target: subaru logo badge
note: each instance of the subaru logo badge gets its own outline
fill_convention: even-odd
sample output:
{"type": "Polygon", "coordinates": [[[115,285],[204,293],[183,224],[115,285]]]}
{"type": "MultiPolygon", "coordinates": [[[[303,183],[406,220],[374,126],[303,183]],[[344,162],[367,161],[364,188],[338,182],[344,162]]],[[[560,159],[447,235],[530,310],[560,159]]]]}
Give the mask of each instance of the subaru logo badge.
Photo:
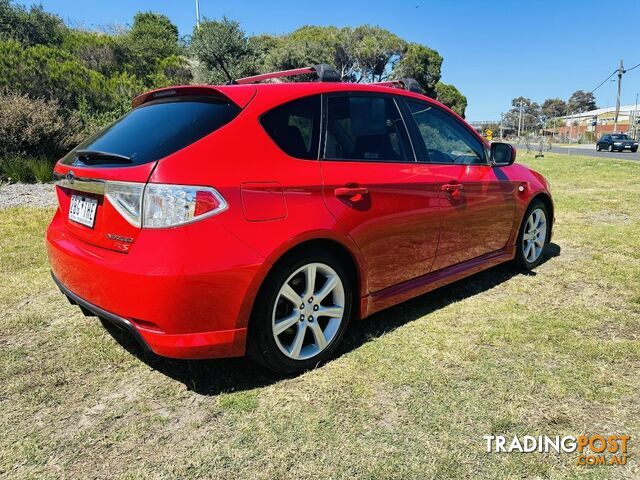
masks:
{"type": "Polygon", "coordinates": [[[73,171],[69,171],[66,175],[66,179],[68,183],[73,184],[75,179],[75,175],[73,171]]]}

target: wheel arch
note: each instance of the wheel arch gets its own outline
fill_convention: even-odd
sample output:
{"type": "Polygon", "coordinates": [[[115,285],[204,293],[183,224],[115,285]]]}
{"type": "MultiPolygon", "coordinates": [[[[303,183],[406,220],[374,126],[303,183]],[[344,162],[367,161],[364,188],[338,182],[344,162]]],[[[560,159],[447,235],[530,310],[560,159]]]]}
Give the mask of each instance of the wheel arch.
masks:
{"type": "Polygon", "coordinates": [[[303,237],[296,241],[288,242],[266,259],[265,268],[257,280],[254,288],[255,294],[249,300],[243,316],[243,325],[249,328],[255,305],[263,288],[271,273],[278,266],[302,250],[313,248],[325,250],[333,253],[344,259],[354,285],[354,295],[353,314],[356,319],[361,315],[361,304],[360,300],[366,291],[365,279],[366,279],[363,260],[356,247],[331,235],[315,236],[303,237]]]}
{"type": "MultiPolygon", "coordinates": [[[[534,201],[539,200],[544,204],[548,211],[550,216],[549,229],[549,241],[552,236],[552,232],[555,218],[554,215],[554,205],[550,195],[544,191],[540,191],[535,194],[530,200],[525,210],[525,214],[526,212],[534,201]]],[[[523,217],[522,222],[524,219],[524,214],[523,217]]]]}

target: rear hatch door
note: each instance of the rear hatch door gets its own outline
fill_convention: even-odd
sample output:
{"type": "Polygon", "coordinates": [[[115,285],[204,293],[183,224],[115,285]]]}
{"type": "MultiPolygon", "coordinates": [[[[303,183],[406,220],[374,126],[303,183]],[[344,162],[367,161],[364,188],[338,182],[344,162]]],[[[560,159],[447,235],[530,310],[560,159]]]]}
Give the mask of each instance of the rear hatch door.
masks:
{"type": "Polygon", "coordinates": [[[141,227],[126,219],[121,205],[114,205],[105,194],[111,182],[124,182],[143,185],[147,182],[157,163],[163,159],[190,148],[233,120],[255,95],[255,87],[248,85],[215,88],[206,86],[168,88],[146,93],[133,100],[134,109],[101,131],[84,141],[58,162],[54,170],[57,197],[61,211],[65,218],[65,230],[75,237],[93,245],[126,253],[137,238],[141,227]]]}

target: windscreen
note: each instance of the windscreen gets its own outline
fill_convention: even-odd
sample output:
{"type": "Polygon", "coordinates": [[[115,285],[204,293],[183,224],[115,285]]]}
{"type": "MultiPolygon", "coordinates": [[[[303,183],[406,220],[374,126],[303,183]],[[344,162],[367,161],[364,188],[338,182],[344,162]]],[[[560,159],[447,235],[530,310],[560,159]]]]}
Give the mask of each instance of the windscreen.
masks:
{"type": "Polygon", "coordinates": [[[227,100],[207,97],[181,97],[150,102],[132,110],[100,132],[86,140],[65,156],[61,163],[68,165],[115,166],[133,166],[155,161],[167,156],[189,145],[230,122],[240,111],[240,107],[227,100]]]}

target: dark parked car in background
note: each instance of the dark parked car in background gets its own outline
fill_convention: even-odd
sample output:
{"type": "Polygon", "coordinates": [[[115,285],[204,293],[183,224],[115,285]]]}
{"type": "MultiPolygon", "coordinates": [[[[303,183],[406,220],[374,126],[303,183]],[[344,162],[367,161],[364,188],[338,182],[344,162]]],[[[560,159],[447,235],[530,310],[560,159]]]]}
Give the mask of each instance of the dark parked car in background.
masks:
{"type": "Polygon", "coordinates": [[[606,134],[599,139],[596,145],[596,151],[607,150],[612,152],[617,150],[621,152],[628,149],[633,152],[637,152],[638,148],[638,142],[634,140],[625,134],[606,134]]]}

